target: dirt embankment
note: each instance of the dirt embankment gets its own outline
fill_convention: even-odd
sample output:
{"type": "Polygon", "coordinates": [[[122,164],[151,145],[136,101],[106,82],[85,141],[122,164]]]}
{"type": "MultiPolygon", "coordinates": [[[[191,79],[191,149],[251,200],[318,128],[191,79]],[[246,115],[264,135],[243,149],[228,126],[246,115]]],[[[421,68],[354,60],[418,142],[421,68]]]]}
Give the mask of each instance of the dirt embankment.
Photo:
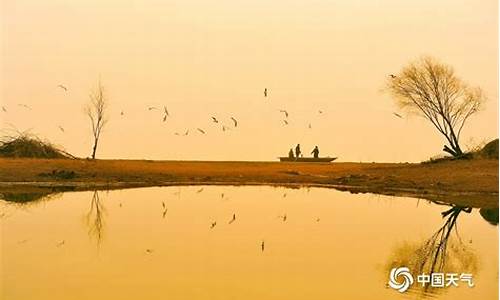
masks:
{"type": "Polygon", "coordinates": [[[489,206],[498,202],[498,160],[487,159],[452,161],[424,164],[360,163],[330,163],[326,164],[262,162],[212,162],[178,161],[114,160],[24,159],[0,159],[0,191],[43,187],[81,190],[100,188],[119,188],[145,186],[155,186],[179,184],[257,184],[302,185],[331,187],[354,192],[369,192],[387,194],[410,195],[426,198],[441,198],[445,202],[454,197],[453,203],[488,202],[489,206]]]}

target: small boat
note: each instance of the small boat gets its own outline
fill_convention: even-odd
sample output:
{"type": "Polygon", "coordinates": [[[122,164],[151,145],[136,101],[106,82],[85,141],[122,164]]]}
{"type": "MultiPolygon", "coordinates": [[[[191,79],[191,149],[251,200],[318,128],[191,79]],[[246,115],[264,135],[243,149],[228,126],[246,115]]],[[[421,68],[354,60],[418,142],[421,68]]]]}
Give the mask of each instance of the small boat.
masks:
{"type": "Polygon", "coordinates": [[[279,157],[281,163],[282,162],[322,162],[324,163],[331,162],[337,159],[337,157],[332,157],[334,158],[328,157],[320,157],[316,158],[312,157],[297,157],[299,158],[293,157],[279,157]]]}

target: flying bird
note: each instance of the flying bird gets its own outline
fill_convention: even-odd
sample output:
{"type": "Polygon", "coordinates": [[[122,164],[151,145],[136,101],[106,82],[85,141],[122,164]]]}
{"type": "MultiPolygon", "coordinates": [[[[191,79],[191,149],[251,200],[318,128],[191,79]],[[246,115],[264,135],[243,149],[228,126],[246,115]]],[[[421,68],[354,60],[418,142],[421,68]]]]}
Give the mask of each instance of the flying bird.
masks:
{"type": "Polygon", "coordinates": [[[238,121],[233,117],[231,117],[231,119],[234,123],[234,127],[237,127],[238,125],[238,121]]]}
{"type": "Polygon", "coordinates": [[[312,127],[311,123],[309,123],[308,128],[311,129],[312,129],[312,127]]]}
{"type": "Polygon", "coordinates": [[[212,116],[213,117],[211,117],[214,123],[218,123],[219,122],[216,118],[212,116]]]}
{"type": "Polygon", "coordinates": [[[288,125],[289,124],[287,120],[283,120],[281,121],[285,124],[283,125],[288,125]]]}
{"type": "Polygon", "coordinates": [[[231,220],[230,220],[228,224],[232,224],[236,219],[236,215],[234,213],[231,220]]]}
{"type": "Polygon", "coordinates": [[[205,188],[200,188],[200,189],[195,192],[197,193],[201,193],[204,189],[205,188]]]}
{"type": "Polygon", "coordinates": [[[318,218],[317,217],[316,222],[319,222],[320,220],[320,218],[318,218]]]}
{"type": "Polygon", "coordinates": [[[283,198],[287,197],[287,193],[284,193],[283,196],[283,198]]]}
{"type": "Polygon", "coordinates": [[[268,91],[266,87],[264,90],[264,97],[267,97],[268,93],[268,91]]]}
{"type": "Polygon", "coordinates": [[[399,118],[403,118],[404,117],[399,114],[394,112],[393,115],[394,115],[399,118]]]}
{"type": "Polygon", "coordinates": [[[184,136],[187,136],[189,133],[189,128],[184,134],[184,136]]]}
{"type": "Polygon", "coordinates": [[[261,243],[261,251],[263,252],[265,248],[265,244],[263,240],[261,243]]]}
{"type": "Polygon", "coordinates": [[[31,107],[25,104],[18,104],[18,105],[30,110],[31,110],[31,107]]]}
{"type": "Polygon", "coordinates": [[[146,251],[145,249],[146,253],[150,254],[154,252],[153,251],[152,249],[146,249],[146,251]]]}
{"type": "Polygon", "coordinates": [[[397,77],[398,76],[396,76],[392,74],[388,75],[393,79],[397,77]]]}
{"type": "Polygon", "coordinates": [[[59,247],[65,244],[65,240],[63,240],[56,245],[58,247],[59,247]]]}
{"type": "Polygon", "coordinates": [[[318,113],[321,114],[324,112],[322,110],[318,110],[318,113]]]}
{"type": "Polygon", "coordinates": [[[148,107],[149,112],[150,111],[159,109],[156,107],[148,107]]]}
{"type": "Polygon", "coordinates": [[[216,222],[217,221],[213,222],[212,221],[210,229],[212,229],[216,226],[216,222]]]}
{"type": "Polygon", "coordinates": [[[59,125],[58,127],[62,132],[66,132],[65,131],[63,127],[59,125]]]}
{"type": "Polygon", "coordinates": [[[287,215],[285,214],[282,216],[277,216],[283,220],[284,223],[287,219],[287,215]]]}
{"type": "Polygon", "coordinates": [[[166,116],[170,116],[166,106],[164,106],[164,112],[166,116]]]}
{"type": "Polygon", "coordinates": [[[3,106],[2,107],[3,112],[7,112],[6,108],[3,106]]]}
{"type": "Polygon", "coordinates": [[[124,114],[124,112],[122,110],[120,114],[122,117],[124,114]]]}
{"type": "Polygon", "coordinates": [[[68,89],[67,88],[67,87],[61,84],[60,84],[56,87],[58,87],[65,91],[66,93],[68,89]]]}
{"type": "Polygon", "coordinates": [[[198,131],[203,134],[205,134],[207,133],[203,130],[199,128],[197,128],[198,131]]]}
{"type": "Polygon", "coordinates": [[[280,110],[280,112],[284,113],[286,118],[288,118],[288,114],[289,115],[287,111],[285,110],[280,110]]]}
{"type": "Polygon", "coordinates": [[[224,125],[222,125],[222,130],[225,131],[230,129],[230,128],[224,125]]]}

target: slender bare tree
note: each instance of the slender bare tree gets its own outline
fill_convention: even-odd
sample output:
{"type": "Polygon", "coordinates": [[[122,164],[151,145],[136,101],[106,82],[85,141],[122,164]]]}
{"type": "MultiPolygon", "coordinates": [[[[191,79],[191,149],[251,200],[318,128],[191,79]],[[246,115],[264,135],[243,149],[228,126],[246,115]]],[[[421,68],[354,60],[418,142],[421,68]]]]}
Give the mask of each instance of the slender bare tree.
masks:
{"type": "Polygon", "coordinates": [[[108,101],[104,93],[104,88],[100,81],[99,81],[96,89],[90,93],[90,102],[86,105],[85,110],[86,115],[88,116],[91,123],[92,130],[93,136],[93,145],[91,157],[93,159],[95,159],[97,149],[98,145],[101,135],[102,131],[108,120],[106,114],[108,103],[108,101]]]}
{"type": "Polygon", "coordinates": [[[421,115],[431,122],[436,129],[446,138],[448,145],[444,145],[443,150],[455,157],[460,157],[464,154],[459,143],[460,135],[465,124],[469,117],[478,111],[486,99],[479,87],[471,87],[456,76],[452,67],[442,63],[430,57],[423,57],[403,68],[398,75],[390,74],[387,84],[388,89],[395,98],[400,108],[421,115]]]}

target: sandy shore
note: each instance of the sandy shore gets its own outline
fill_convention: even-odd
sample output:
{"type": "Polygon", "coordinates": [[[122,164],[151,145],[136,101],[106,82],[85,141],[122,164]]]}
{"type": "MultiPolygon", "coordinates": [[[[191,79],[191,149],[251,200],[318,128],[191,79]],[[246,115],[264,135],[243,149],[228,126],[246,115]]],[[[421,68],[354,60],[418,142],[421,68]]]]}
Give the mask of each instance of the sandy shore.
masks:
{"type": "Polygon", "coordinates": [[[330,187],[353,192],[369,192],[394,195],[407,195],[453,203],[475,206],[479,205],[498,206],[498,160],[449,161],[436,163],[421,164],[365,163],[313,163],[244,162],[165,161],[127,160],[54,160],[32,159],[0,159],[0,192],[38,188],[52,188],[78,190],[195,184],[230,184],[234,185],[259,184],[298,186],[317,186],[330,187]]]}

